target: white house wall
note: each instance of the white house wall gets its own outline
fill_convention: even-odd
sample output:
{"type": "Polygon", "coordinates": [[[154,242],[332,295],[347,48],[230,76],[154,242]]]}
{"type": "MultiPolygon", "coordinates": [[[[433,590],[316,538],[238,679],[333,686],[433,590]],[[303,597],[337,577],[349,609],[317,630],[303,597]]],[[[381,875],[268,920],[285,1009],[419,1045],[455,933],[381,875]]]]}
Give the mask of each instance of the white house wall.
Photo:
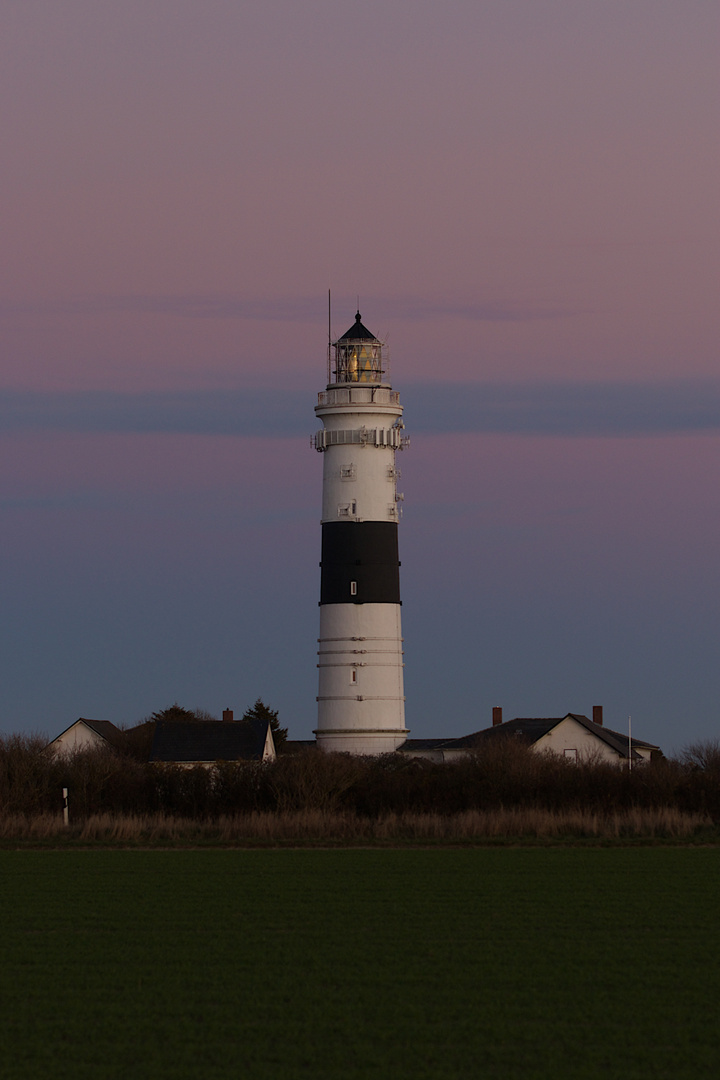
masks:
{"type": "Polygon", "coordinates": [[[571,717],[567,717],[533,744],[533,749],[542,752],[552,752],[561,756],[566,756],[566,751],[576,750],[578,760],[599,760],[616,764],[626,759],[601,739],[571,717]]]}
{"type": "Polygon", "coordinates": [[[50,745],[55,753],[69,754],[74,752],[108,745],[106,740],[96,732],[79,720],[64,732],[50,745]]]}
{"type": "Polygon", "coordinates": [[[268,725],[262,756],[262,762],[272,762],[276,760],[276,752],[272,730],[269,724],[268,725]]]}

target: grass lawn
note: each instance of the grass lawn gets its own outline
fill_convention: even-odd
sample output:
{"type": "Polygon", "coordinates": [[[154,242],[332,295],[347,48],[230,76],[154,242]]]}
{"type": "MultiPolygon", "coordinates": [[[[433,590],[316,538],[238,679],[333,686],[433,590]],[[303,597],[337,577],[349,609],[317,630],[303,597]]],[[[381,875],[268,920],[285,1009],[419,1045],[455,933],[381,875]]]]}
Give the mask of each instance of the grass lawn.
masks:
{"type": "Polygon", "coordinates": [[[714,1078],[720,1074],[720,856],[715,849],[647,848],[510,849],[0,852],[0,1073],[4,1080],[243,1078],[523,1078],[714,1078]]]}

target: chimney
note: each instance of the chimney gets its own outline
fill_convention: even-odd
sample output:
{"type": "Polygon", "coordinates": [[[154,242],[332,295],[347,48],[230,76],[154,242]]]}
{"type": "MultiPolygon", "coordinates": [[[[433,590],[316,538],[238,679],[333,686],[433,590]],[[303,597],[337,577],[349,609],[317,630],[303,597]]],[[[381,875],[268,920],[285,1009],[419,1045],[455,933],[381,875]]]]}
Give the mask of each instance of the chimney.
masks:
{"type": "Polygon", "coordinates": [[[233,710],[228,708],[223,711],[222,718],[223,722],[233,722],[233,710]]]}
{"type": "Polygon", "coordinates": [[[496,707],[498,706],[492,708],[492,725],[497,726],[502,724],[502,707],[496,707]]]}
{"type": "Polygon", "coordinates": [[[592,718],[593,722],[600,726],[604,725],[603,724],[603,706],[599,706],[595,705],[597,706],[593,706],[592,714],[592,718]]]}

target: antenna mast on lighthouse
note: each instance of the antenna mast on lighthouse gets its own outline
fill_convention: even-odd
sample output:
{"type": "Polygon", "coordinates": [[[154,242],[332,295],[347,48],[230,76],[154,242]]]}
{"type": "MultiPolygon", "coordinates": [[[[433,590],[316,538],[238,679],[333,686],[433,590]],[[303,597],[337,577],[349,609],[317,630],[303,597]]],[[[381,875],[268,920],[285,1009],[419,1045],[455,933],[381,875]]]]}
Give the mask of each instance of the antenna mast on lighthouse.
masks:
{"type": "Polygon", "coordinates": [[[328,332],[327,355],[327,382],[330,383],[331,375],[331,359],[332,337],[331,306],[331,291],[329,287],[328,292],[328,332]]]}
{"type": "Polygon", "coordinates": [[[398,545],[398,506],[396,452],[406,445],[399,394],[391,389],[385,345],[363,325],[359,309],[353,326],[334,343],[329,329],[327,389],[319,394],[315,412],[324,425],[314,438],[315,448],[323,454],[323,488],[318,710],[317,745],[323,750],[375,755],[395,750],[407,738],[405,723],[398,545]]]}

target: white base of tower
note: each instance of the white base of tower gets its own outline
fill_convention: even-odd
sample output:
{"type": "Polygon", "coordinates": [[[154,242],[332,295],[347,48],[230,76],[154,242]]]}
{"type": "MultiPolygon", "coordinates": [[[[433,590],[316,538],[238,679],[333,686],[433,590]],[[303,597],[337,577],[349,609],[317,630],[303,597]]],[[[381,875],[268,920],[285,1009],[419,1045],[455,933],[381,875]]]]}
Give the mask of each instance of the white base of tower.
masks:
{"type": "Polygon", "coordinates": [[[400,606],[395,604],[350,604],[323,604],[320,609],[318,727],[315,733],[318,747],[326,751],[359,754],[379,754],[395,750],[408,737],[405,722],[400,606]]]}
{"type": "Polygon", "coordinates": [[[317,729],[315,733],[318,748],[327,753],[348,753],[356,756],[361,755],[375,756],[393,752],[407,740],[408,731],[395,733],[364,731],[327,732],[317,729]]]}

